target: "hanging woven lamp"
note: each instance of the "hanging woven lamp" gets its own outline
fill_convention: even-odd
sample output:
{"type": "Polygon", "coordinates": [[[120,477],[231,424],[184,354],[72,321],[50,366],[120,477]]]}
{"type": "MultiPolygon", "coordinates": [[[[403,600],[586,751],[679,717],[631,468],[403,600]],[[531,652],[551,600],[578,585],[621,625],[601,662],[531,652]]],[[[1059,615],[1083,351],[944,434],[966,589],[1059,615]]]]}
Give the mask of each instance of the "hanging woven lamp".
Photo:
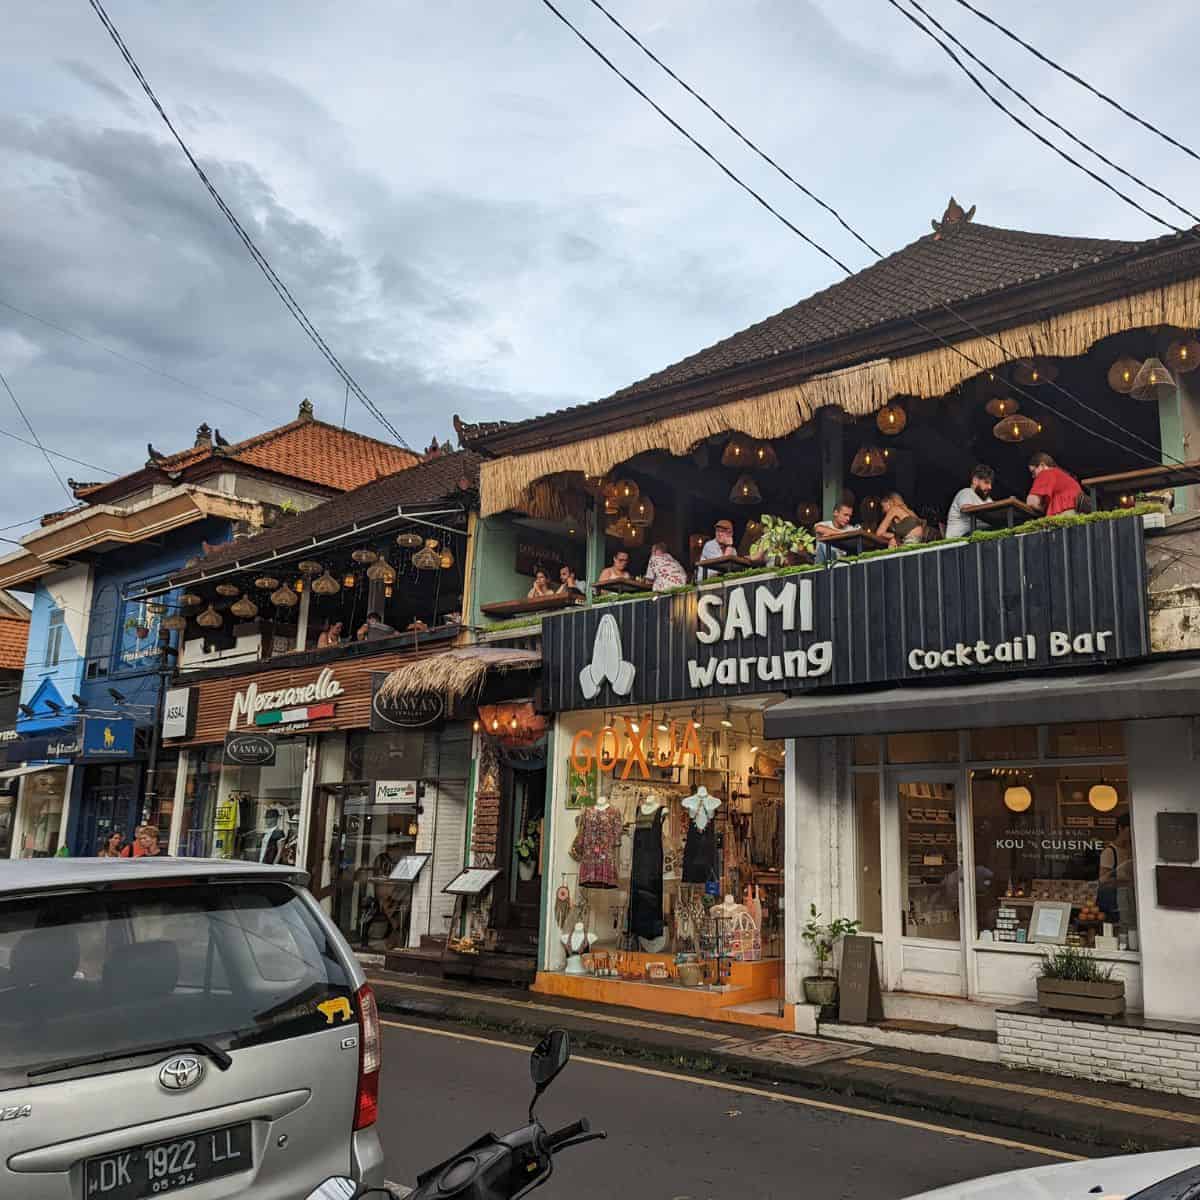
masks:
{"type": "Polygon", "coordinates": [[[357,584],[357,578],[353,571],[348,570],[343,577],[342,582],[342,586],[347,590],[353,590],[357,584]]]}
{"type": "Polygon", "coordinates": [[[359,548],[352,552],[351,557],[354,562],[364,565],[369,565],[375,562],[379,557],[377,552],[368,548],[359,548]]]}
{"type": "Polygon", "coordinates": [[[451,569],[455,564],[455,558],[452,552],[448,547],[444,547],[440,554],[439,566],[443,570],[451,569]]]}
{"type": "Polygon", "coordinates": [[[382,583],[389,586],[395,582],[396,574],[395,569],[385,560],[380,557],[367,568],[366,576],[369,581],[382,583]]]}
{"type": "Polygon", "coordinates": [[[994,397],[986,403],[985,410],[988,414],[999,419],[1013,415],[1020,410],[1020,405],[1016,397],[994,397]]]}
{"type": "Polygon", "coordinates": [[[640,495],[639,485],[631,479],[625,478],[617,481],[614,486],[616,491],[617,503],[623,509],[628,508],[640,495]]]}
{"type": "Polygon", "coordinates": [[[903,431],[907,423],[907,412],[901,407],[894,404],[887,404],[876,413],[876,425],[880,433],[889,436],[897,435],[903,431]]]}
{"type": "Polygon", "coordinates": [[[237,585],[230,583],[219,583],[214,589],[218,595],[231,598],[241,594],[241,590],[237,585]]]}
{"type": "Polygon", "coordinates": [[[276,590],[270,597],[271,603],[278,607],[285,608],[295,607],[299,603],[297,594],[292,588],[284,586],[276,590]]]}
{"type": "Polygon", "coordinates": [[[241,598],[231,605],[229,612],[243,620],[251,620],[259,614],[259,607],[244,593],[241,598]]]}
{"type": "Polygon", "coordinates": [[[180,614],[173,614],[164,618],[161,623],[162,628],[171,631],[182,631],[186,629],[188,621],[184,615],[180,614]]]}
{"type": "Polygon", "coordinates": [[[302,594],[305,586],[303,577],[299,577],[293,582],[292,587],[295,593],[298,595],[302,594]]]}
{"type": "Polygon", "coordinates": [[[219,614],[211,604],[206,609],[197,616],[196,620],[198,625],[205,628],[217,628],[223,625],[223,619],[220,613],[219,614]]]}
{"type": "Polygon", "coordinates": [[[720,464],[725,467],[744,468],[753,464],[750,442],[739,434],[734,434],[724,448],[720,464]]]}
{"type": "Polygon", "coordinates": [[[1110,387],[1119,393],[1128,394],[1132,391],[1136,377],[1141,365],[1138,360],[1129,356],[1122,356],[1114,361],[1107,374],[1107,379],[1110,387]]]}
{"type": "Polygon", "coordinates": [[[301,574],[307,576],[316,576],[324,573],[324,568],[322,564],[315,560],[302,560],[298,565],[298,569],[301,574]]]}
{"type": "Polygon", "coordinates": [[[1050,382],[1057,378],[1058,370],[1054,364],[1044,359],[1037,358],[1018,363],[1014,371],[1014,379],[1023,386],[1037,386],[1041,384],[1050,382]]]}
{"type": "Polygon", "coordinates": [[[410,531],[399,533],[395,540],[400,547],[407,549],[417,549],[423,544],[423,540],[420,534],[410,531]]]}
{"type": "Polygon", "coordinates": [[[255,579],[255,587],[260,590],[270,592],[276,590],[280,585],[280,581],[274,577],[266,576],[262,576],[255,579]]]}
{"type": "Polygon", "coordinates": [[[1136,399],[1144,401],[1156,401],[1169,398],[1175,393],[1175,380],[1162,361],[1154,357],[1150,357],[1143,362],[1137,373],[1130,394],[1136,399]]]}
{"type": "Polygon", "coordinates": [[[438,540],[426,538],[423,548],[415,553],[412,558],[412,565],[419,570],[435,570],[440,568],[441,562],[441,555],[438,549],[438,540]]]}
{"type": "Polygon", "coordinates": [[[311,583],[312,594],[324,596],[334,595],[341,590],[341,583],[326,570],[311,583]]]}
{"type": "Polygon", "coordinates": [[[774,448],[769,441],[758,441],[753,444],[751,451],[751,464],[754,469],[776,469],[779,465],[778,457],[774,448]]]}
{"type": "Polygon", "coordinates": [[[604,511],[606,515],[617,515],[620,510],[620,503],[617,482],[609,480],[602,485],[602,494],[604,502],[604,511]]]}
{"type": "Polygon", "coordinates": [[[798,521],[803,525],[807,526],[814,525],[820,517],[820,510],[817,504],[813,502],[802,502],[797,506],[796,515],[798,521]]]}
{"type": "Polygon", "coordinates": [[[762,502],[762,495],[756,482],[750,474],[742,474],[735,482],[729,496],[730,502],[741,505],[758,504],[762,502]]]}
{"type": "Polygon", "coordinates": [[[644,542],[645,532],[643,528],[635,526],[630,522],[626,535],[622,537],[622,543],[625,547],[632,548],[642,545],[644,542]]]}
{"type": "Polygon", "coordinates": [[[881,517],[882,507],[880,499],[876,496],[867,496],[861,502],[859,508],[860,517],[864,523],[877,524],[881,517]]]}
{"type": "Polygon", "coordinates": [[[187,607],[197,607],[203,604],[203,597],[195,593],[185,592],[180,596],[180,605],[187,607]]]}
{"type": "Polygon", "coordinates": [[[633,535],[635,528],[627,516],[621,515],[606,531],[606,535],[625,541],[633,535]]]}
{"type": "Polygon", "coordinates": [[[593,496],[599,498],[603,496],[603,491],[606,480],[604,475],[596,475],[584,473],[582,477],[582,486],[584,491],[593,496]]]}
{"type": "Polygon", "coordinates": [[[1008,443],[1021,443],[1029,440],[1037,435],[1041,430],[1040,425],[1032,419],[1022,414],[1017,414],[999,421],[993,429],[993,434],[998,440],[1008,443]]]}
{"type": "Polygon", "coordinates": [[[1200,341],[1194,338],[1173,341],[1169,346],[1166,353],[1166,363],[1169,368],[1177,373],[1187,373],[1200,367],[1200,341]]]}
{"type": "Polygon", "coordinates": [[[884,474],[887,468],[885,452],[874,446],[864,446],[859,449],[852,460],[850,467],[851,474],[860,477],[872,477],[884,474]]]}
{"type": "Polygon", "coordinates": [[[653,524],[655,517],[655,507],[652,500],[648,496],[642,495],[630,505],[628,512],[629,519],[634,526],[643,527],[648,527],[653,524]]]}

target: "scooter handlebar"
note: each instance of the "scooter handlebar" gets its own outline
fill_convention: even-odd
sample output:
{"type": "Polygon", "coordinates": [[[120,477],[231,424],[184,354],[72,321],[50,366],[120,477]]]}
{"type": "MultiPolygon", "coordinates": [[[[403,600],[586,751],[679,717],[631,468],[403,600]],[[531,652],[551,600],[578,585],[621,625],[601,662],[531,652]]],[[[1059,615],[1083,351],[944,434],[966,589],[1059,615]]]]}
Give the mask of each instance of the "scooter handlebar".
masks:
{"type": "Polygon", "coordinates": [[[580,1135],[590,1132],[590,1123],[586,1118],[582,1118],[552,1133],[547,1134],[546,1139],[547,1148],[552,1152],[558,1148],[564,1143],[580,1135]]]}

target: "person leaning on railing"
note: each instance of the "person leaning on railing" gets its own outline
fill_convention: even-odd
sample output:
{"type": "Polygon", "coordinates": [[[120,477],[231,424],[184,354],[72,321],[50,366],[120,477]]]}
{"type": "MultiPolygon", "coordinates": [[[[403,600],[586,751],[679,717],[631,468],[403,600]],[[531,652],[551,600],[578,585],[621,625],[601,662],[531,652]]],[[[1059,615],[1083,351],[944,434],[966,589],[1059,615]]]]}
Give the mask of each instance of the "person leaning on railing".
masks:
{"type": "Polygon", "coordinates": [[[1078,480],[1056,464],[1054,459],[1046,452],[1037,452],[1032,457],[1028,466],[1033,480],[1026,503],[1046,516],[1055,516],[1065,512],[1073,512],[1080,508],[1083,495],[1083,490],[1078,480]]]}

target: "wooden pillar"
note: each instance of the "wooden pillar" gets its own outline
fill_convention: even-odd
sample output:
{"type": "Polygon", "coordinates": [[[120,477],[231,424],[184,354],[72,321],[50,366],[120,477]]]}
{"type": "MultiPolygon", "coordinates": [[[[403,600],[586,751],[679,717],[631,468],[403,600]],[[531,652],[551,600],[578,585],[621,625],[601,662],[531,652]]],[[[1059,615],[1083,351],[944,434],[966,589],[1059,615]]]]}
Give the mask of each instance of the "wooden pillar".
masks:
{"type": "Polygon", "coordinates": [[[589,603],[592,596],[592,585],[606,564],[603,500],[593,497],[589,501],[586,517],[586,539],[585,574],[589,603]]]}
{"type": "Polygon", "coordinates": [[[822,487],[821,506],[824,519],[830,519],[844,489],[843,463],[844,459],[843,438],[844,427],[840,419],[840,413],[827,406],[818,413],[818,436],[820,440],[821,480],[822,487]]]}
{"type": "Polygon", "coordinates": [[[306,650],[307,633],[311,599],[311,577],[305,577],[304,589],[300,594],[297,610],[297,629],[295,650],[300,651],[306,650]]]}

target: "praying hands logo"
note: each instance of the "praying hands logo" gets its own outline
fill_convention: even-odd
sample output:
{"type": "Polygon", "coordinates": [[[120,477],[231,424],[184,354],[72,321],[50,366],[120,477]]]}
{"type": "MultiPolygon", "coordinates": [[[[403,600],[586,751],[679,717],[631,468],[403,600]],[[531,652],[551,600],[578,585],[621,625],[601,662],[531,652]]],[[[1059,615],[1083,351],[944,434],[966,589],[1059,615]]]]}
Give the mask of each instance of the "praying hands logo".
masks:
{"type": "Polygon", "coordinates": [[[620,696],[627,696],[631,692],[635,674],[634,664],[623,659],[620,631],[614,616],[605,613],[601,618],[597,630],[593,648],[592,662],[580,671],[579,680],[583,696],[589,700],[597,696],[605,679],[609,682],[614,693],[620,696]]]}

